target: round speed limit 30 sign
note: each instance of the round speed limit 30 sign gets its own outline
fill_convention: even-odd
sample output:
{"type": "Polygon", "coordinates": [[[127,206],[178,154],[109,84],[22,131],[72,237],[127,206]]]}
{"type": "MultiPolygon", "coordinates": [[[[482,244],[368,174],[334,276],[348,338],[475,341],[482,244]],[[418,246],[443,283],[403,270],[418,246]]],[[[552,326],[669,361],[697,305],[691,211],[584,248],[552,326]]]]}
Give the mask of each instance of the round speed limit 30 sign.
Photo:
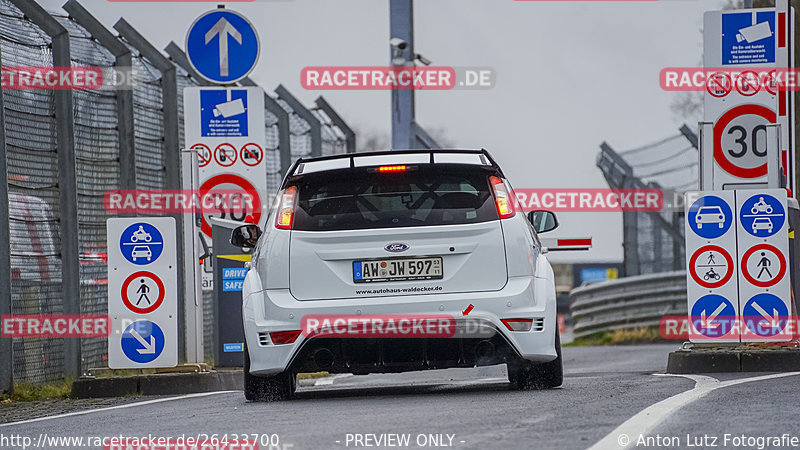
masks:
{"type": "Polygon", "coordinates": [[[221,174],[207,180],[200,186],[200,195],[202,204],[201,231],[209,237],[213,236],[209,218],[214,217],[242,222],[251,214],[256,224],[261,219],[261,200],[258,192],[249,181],[237,175],[231,174],[221,174]]]}
{"type": "Polygon", "coordinates": [[[738,178],[749,179],[761,177],[767,175],[767,125],[776,122],[776,113],[771,109],[761,105],[753,104],[746,104],[734,107],[723,114],[714,126],[714,160],[724,171],[738,178]]]}

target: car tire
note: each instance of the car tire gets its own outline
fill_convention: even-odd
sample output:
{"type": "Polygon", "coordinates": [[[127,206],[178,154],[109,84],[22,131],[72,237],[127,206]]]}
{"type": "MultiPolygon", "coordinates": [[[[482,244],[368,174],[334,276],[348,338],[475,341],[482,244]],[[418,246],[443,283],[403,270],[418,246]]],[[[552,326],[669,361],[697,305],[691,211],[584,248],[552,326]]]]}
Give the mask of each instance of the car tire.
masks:
{"type": "Polygon", "coordinates": [[[557,356],[554,360],[546,363],[534,363],[520,358],[514,363],[508,365],[508,374],[512,387],[518,390],[536,390],[556,388],[563,384],[563,372],[562,355],[558,328],[556,325],[555,344],[557,356]]]}
{"type": "Polygon", "coordinates": [[[283,372],[276,375],[263,377],[250,374],[250,359],[246,344],[244,350],[245,357],[244,366],[244,393],[246,400],[253,402],[266,402],[286,400],[294,397],[296,386],[296,378],[294,373],[288,372],[283,372]]]}

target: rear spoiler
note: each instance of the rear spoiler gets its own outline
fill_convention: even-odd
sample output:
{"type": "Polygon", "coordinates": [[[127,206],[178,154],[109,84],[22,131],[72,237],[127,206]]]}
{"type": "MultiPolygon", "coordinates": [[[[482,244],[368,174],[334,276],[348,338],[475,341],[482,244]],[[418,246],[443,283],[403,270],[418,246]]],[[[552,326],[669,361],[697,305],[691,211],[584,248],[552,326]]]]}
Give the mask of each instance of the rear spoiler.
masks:
{"type": "Polygon", "coordinates": [[[548,251],[588,251],[592,246],[592,237],[562,237],[560,238],[540,238],[543,246],[548,251]]]}
{"type": "Polygon", "coordinates": [[[285,188],[288,179],[299,174],[304,164],[323,161],[342,160],[347,160],[349,167],[356,167],[355,160],[358,158],[387,155],[416,155],[423,154],[427,155],[427,161],[431,164],[435,163],[437,154],[445,155],[448,154],[466,154],[479,155],[484,165],[494,168],[503,178],[506,178],[499,166],[488,151],[483,149],[397,149],[381,151],[350,153],[322,156],[307,158],[298,158],[285,174],[282,184],[282,188],[285,188]]]}

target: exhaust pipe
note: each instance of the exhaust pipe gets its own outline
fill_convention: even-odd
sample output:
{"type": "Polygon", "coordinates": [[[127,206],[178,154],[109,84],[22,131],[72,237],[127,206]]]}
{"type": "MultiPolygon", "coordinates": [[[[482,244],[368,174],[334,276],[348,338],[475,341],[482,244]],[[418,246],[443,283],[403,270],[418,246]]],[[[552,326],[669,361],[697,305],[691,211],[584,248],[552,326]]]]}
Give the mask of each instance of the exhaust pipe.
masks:
{"type": "Polygon", "coordinates": [[[313,358],[314,362],[320,369],[324,369],[328,368],[332,366],[334,361],[334,354],[330,349],[326,348],[318,348],[314,353],[313,358]]]}
{"type": "Polygon", "coordinates": [[[491,359],[495,354],[495,345],[489,340],[483,340],[478,343],[475,347],[475,351],[476,355],[479,360],[484,359],[491,359]]]}

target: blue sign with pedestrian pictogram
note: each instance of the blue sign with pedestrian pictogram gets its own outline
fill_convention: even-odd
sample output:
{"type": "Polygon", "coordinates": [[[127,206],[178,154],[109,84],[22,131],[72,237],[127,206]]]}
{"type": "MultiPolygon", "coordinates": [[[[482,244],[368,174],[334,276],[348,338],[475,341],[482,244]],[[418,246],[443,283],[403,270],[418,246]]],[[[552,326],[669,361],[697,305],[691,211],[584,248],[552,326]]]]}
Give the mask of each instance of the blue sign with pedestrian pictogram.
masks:
{"type": "Polygon", "coordinates": [[[741,206],[740,215],[740,222],[745,231],[759,238],[772,236],[782,228],[786,219],[785,209],[781,201],[772,196],[767,194],[755,195],[746,200],[741,206]]]}
{"type": "Polygon", "coordinates": [[[714,239],[723,236],[731,227],[733,220],[733,215],[732,210],[726,201],[716,196],[711,195],[707,195],[694,202],[690,208],[688,214],[688,223],[693,232],[701,237],[708,239],[714,239]]]}
{"type": "Polygon", "coordinates": [[[165,345],[165,337],[163,332],[159,326],[153,322],[146,320],[139,320],[129,325],[125,330],[121,338],[121,345],[123,353],[132,361],[138,363],[148,363],[153,361],[161,355],[165,345]]]}
{"type": "Polygon", "coordinates": [[[120,240],[120,250],[125,259],[134,264],[139,265],[146,265],[156,261],[161,254],[164,247],[162,235],[156,227],[149,223],[143,222],[139,222],[131,225],[126,228],[121,235],[120,240]]]}
{"type": "Polygon", "coordinates": [[[757,335],[763,337],[770,337],[782,332],[788,323],[788,310],[784,301],[775,295],[768,293],[760,293],[748,300],[743,309],[742,314],[742,318],[748,330],[757,335]]]}
{"type": "Polygon", "coordinates": [[[726,335],[731,332],[734,328],[737,313],[732,303],[727,299],[719,295],[713,294],[709,294],[700,298],[694,305],[691,312],[691,318],[692,324],[697,331],[707,337],[721,337],[726,335]]]}
{"type": "Polygon", "coordinates": [[[722,65],[765,64],[775,62],[775,11],[747,12],[722,13],[722,65]]]}
{"type": "Polygon", "coordinates": [[[259,56],[260,48],[259,39],[254,27],[245,17],[238,13],[227,9],[217,9],[205,13],[198,18],[190,28],[187,34],[186,45],[186,51],[188,59],[193,68],[204,78],[215,83],[226,84],[233,83],[247,76],[255,66],[259,56]]]}

